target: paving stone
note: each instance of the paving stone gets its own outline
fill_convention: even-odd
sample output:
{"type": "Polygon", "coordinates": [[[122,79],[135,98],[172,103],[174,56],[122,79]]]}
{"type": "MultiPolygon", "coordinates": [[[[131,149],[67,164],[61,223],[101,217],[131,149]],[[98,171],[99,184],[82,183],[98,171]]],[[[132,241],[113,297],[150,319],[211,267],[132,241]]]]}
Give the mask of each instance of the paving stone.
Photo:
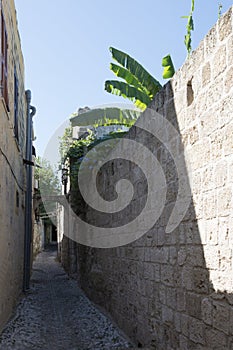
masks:
{"type": "Polygon", "coordinates": [[[0,336],[0,350],[63,350],[116,349],[121,350],[133,347],[120,330],[112,322],[108,317],[104,314],[86,297],[81,289],[77,286],[77,281],[70,279],[56,260],[56,251],[45,251],[38,256],[33,266],[33,272],[31,280],[31,288],[21,300],[18,305],[12,318],[8,323],[0,336]]]}

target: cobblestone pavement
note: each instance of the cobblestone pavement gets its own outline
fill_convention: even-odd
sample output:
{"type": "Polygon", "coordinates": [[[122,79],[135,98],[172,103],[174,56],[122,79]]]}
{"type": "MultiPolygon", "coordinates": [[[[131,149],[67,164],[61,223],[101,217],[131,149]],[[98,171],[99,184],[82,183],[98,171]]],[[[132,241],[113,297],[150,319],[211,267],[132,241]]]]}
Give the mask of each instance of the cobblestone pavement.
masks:
{"type": "Polygon", "coordinates": [[[20,301],[13,318],[9,321],[0,338],[0,350],[40,350],[83,350],[92,349],[96,350],[101,349],[107,350],[112,349],[126,349],[132,347],[120,331],[114,326],[110,320],[95,307],[78,287],[76,281],[69,278],[56,260],[56,252],[52,251],[47,251],[40,253],[34,264],[30,290],[24,298],[20,301]]]}

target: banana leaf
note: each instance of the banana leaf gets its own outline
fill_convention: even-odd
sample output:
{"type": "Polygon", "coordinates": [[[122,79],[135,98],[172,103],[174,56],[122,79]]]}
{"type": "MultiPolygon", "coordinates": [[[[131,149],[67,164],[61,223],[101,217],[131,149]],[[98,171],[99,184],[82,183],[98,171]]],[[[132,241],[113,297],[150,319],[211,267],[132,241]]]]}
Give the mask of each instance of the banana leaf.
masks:
{"type": "Polygon", "coordinates": [[[97,108],[89,110],[80,114],[72,115],[70,120],[72,127],[77,126],[95,126],[93,127],[112,125],[119,125],[132,126],[141,114],[141,111],[134,109],[124,109],[116,107],[107,107],[103,108],[97,108]]]}
{"type": "Polygon", "coordinates": [[[144,92],[124,82],[115,80],[109,80],[105,82],[105,90],[110,93],[127,98],[132,101],[135,105],[136,106],[141,109],[144,110],[151,101],[152,99],[144,92]]]}
{"type": "MultiPolygon", "coordinates": [[[[129,84],[143,91],[147,94],[150,95],[149,91],[144,87],[143,86],[135,76],[128,70],[123,67],[120,66],[113,63],[111,63],[110,66],[110,68],[116,76],[123,79],[129,84]]],[[[151,97],[153,97],[152,95],[151,97]]]]}
{"type": "Polygon", "coordinates": [[[160,83],[149,73],[144,69],[144,67],[131,57],[127,54],[123,52],[112,47],[110,47],[110,51],[112,55],[112,58],[117,61],[120,65],[129,71],[140,83],[144,88],[148,90],[151,96],[155,96],[155,95],[162,87],[160,83]]]}
{"type": "Polygon", "coordinates": [[[164,68],[163,73],[163,77],[164,79],[168,79],[172,78],[175,72],[174,66],[170,55],[166,55],[168,56],[163,57],[162,61],[162,65],[164,68]]]}

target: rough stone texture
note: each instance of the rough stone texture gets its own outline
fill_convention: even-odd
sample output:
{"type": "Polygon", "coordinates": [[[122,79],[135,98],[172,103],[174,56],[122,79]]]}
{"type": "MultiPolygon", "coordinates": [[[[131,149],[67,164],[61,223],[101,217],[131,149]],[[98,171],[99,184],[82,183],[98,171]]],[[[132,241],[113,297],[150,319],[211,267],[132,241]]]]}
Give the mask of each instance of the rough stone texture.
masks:
{"type": "Polygon", "coordinates": [[[0,209],[0,329],[9,317],[22,289],[23,278],[24,238],[25,195],[26,184],[25,177],[25,166],[22,161],[25,157],[26,125],[26,106],[24,86],[24,69],[23,60],[17,26],[16,14],[13,0],[3,0],[1,3],[1,9],[4,15],[8,39],[8,81],[9,111],[7,111],[5,101],[1,95],[0,99],[0,197],[1,208],[0,209]],[[18,124],[19,136],[17,141],[14,130],[15,123],[14,118],[14,74],[16,71],[19,83],[18,98],[18,124]]]}
{"type": "Polygon", "coordinates": [[[22,299],[17,307],[14,315],[5,328],[0,337],[0,349],[3,350],[56,350],[85,350],[92,349],[98,350],[122,349],[135,348],[126,338],[118,328],[113,324],[109,318],[105,315],[91,303],[77,285],[77,281],[70,279],[56,261],[56,252],[48,250],[38,255],[34,265],[30,291],[22,299]]]}
{"type": "MultiPolygon", "coordinates": [[[[174,147],[184,148],[192,198],[188,211],[179,226],[169,235],[164,231],[178,190],[177,173],[169,153],[162,144],[148,133],[135,127],[131,128],[128,137],[147,146],[157,158],[163,168],[168,188],[165,208],[161,216],[153,228],[142,237],[129,245],[110,249],[96,249],[67,243],[68,260],[76,261],[82,287],[91,299],[103,306],[110,312],[119,325],[138,345],[149,346],[153,349],[232,349],[232,328],[233,272],[232,267],[233,217],[232,188],[233,154],[233,115],[232,58],[233,54],[232,9],[217,22],[200,45],[174,77],[157,95],[150,107],[162,114],[172,123],[180,134],[182,146],[174,139],[174,147]]],[[[118,172],[124,177],[126,167],[117,167],[113,162],[108,169],[102,170],[103,179],[118,172]]],[[[77,192],[71,188],[71,203],[78,213],[81,208],[77,198],[77,192]]],[[[113,224],[120,224],[131,212],[110,220],[113,224]]],[[[139,207],[146,194],[143,190],[135,200],[135,206],[139,207]]],[[[137,169],[133,165],[129,167],[131,178],[137,177],[137,169]]],[[[105,192],[111,195],[110,178],[109,182],[105,182],[105,192]]],[[[90,212],[86,211],[86,218],[95,220],[90,212]]],[[[151,212],[146,214],[153,215],[153,207],[151,212]]],[[[95,223],[100,224],[97,217],[95,223]]]]}
{"type": "Polygon", "coordinates": [[[41,219],[36,220],[38,221],[35,220],[33,228],[33,257],[34,259],[37,255],[37,254],[41,252],[44,247],[43,241],[44,231],[44,227],[43,223],[41,219]]]}

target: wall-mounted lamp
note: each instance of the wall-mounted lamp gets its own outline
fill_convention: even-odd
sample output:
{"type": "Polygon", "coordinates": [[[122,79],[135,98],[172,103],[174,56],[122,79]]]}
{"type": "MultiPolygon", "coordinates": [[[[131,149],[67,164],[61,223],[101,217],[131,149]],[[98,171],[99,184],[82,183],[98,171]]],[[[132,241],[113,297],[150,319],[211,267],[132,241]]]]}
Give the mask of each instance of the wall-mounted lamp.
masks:
{"type": "Polygon", "coordinates": [[[63,184],[68,181],[68,169],[66,168],[62,168],[62,184],[63,184]]]}
{"type": "Polygon", "coordinates": [[[61,170],[62,170],[62,183],[64,186],[64,194],[67,194],[67,190],[68,174],[68,169],[63,167],[61,170]]]}

